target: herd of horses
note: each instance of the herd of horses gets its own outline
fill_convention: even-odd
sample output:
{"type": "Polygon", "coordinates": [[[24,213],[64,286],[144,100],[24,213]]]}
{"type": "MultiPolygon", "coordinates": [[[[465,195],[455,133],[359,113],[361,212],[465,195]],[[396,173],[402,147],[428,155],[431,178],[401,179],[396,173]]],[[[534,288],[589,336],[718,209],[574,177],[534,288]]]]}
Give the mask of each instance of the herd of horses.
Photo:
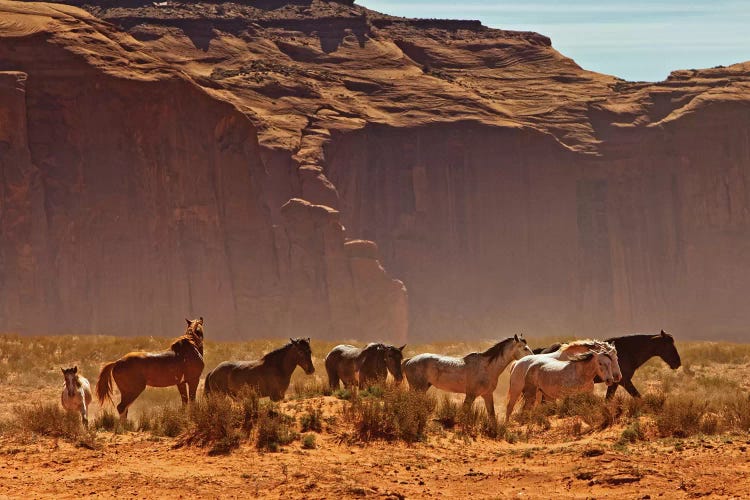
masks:
{"type": "MultiPolygon", "coordinates": [[[[551,400],[577,393],[593,391],[595,382],[608,385],[606,397],[610,399],[621,384],[632,397],[641,397],[631,381],[635,371],[652,357],[660,357],[673,369],[680,368],[681,361],[672,336],[662,331],[658,334],[637,334],[601,340],[582,340],[531,350],[523,336],[515,335],[498,342],[483,352],[474,352],[460,358],[427,352],[403,360],[403,348],[381,343],[371,343],[361,349],[350,345],[338,345],[326,355],[325,365],[331,389],[338,389],[341,382],[346,389],[357,390],[385,382],[389,372],[398,384],[406,377],[410,390],[425,392],[432,386],[445,391],[465,394],[464,406],[471,406],[477,397],[483,398],[489,416],[495,419],[494,394],[500,374],[512,363],[505,418],[509,420],[518,399],[523,396],[525,410],[533,407],[540,399],[551,400]]],[[[122,423],[126,421],[129,407],[147,386],[158,387],[177,386],[184,404],[194,400],[204,366],[203,353],[203,317],[187,321],[186,331],[163,352],[132,352],[102,367],[96,386],[96,395],[101,406],[112,399],[113,382],[122,394],[117,409],[122,423]]],[[[224,361],[206,375],[204,386],[205,394],[225,394],[235,397],[247,389],[275,401],[282,400],[290,384],[292,374],[298,365],[308,375],[315,372],[309,338],[292,338],[289,343],[253,361],[224,361]]],[[[84,424],[87,424],[87,410],[92,398],[88,381],[74,368],[64,369],[65,383],[61,403],[67,410],[80,411],[84,424]]]]}

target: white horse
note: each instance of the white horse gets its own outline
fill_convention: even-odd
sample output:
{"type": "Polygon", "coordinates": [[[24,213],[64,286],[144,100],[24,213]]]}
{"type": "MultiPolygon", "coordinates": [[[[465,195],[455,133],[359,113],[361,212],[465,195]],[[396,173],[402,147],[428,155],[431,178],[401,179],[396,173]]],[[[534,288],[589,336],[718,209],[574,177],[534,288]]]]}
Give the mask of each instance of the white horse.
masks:
{"type": "Polygon", "coordinates": [[[514,366],[511,375],[507,400],[506,415],[507,422],[521,393],[524,395],[524,411],[534,406],[540,393],[546,400],[553,400],[568,395],[585,392],[592,392],[594,387],[594,379],[598,376],[609,385],[615,382],[612,370],[614,347],[608,350],[589,350],[583,353],[571,355],[566,360],[556,359],[548,355],[533,355],[514,366]]]}
{"type": "Polygon", "coordinates": [[[64,376],[65,382],[61,397],[62,406],[67,410],[80,412],[84,426],[88,427],[88,407],[92,400],[90,385],[87,379],[78,374],[77,365],[72,368],[61,369],[64,376]]]}
{"type": "Polygon", "coordinates": [[[428,353],[420,354],[404,361],[403,366],[404,372],[411,388],[424,393],[431,386],[447,391],[465,394],[464,406],[470,407],[479,395],[484,399],[488,415],[495,419],[493,393],[497,385],[499,375],[510,363],[532,353],[525,339],[516,335],[500,342],[481,353],[472,353],[460,358],[428,353]]]}
{"type": "Polygon", "coordinates": [[[523,379],[530,364],[541,357],[550,359],[567,360],[576,355],[585,353],[589,351],[600,352],[609,352],[612,362],[612,371],[614,383],[618,383],[622,380],[622,375],[617,356],[617,351],[613,345],[604,341],[587,339],[573,341],[569,343],[557,344],[553,352],[548,352],[527,356],[516,362],[511,369],[510,379],[509,383],[523,386],[523,379]]]}

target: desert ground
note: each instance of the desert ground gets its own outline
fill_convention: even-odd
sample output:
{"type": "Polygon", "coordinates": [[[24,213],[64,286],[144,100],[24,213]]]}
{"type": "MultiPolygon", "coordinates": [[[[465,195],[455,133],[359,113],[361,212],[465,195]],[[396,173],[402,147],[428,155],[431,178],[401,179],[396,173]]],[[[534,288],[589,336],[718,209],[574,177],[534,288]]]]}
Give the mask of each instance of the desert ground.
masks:
{"type": "MultiPolygon", "coordinates": [[[[683,367],[673,372],[660,359],[651,359],[636,375],[634,382],[645,396],[635,402],[621,388],[613,401],[604,403],[602,386],[597,388],[597,398],[570,398],[502,423],[508,372],[502,373],[495,398],[500,425],[489,425],[478,401],[470,414],[459,411],[462,396],[430,391],[421,399],[398,387],[377,388],[354,395],[345,390],[326,391],[323,358],[334,343],[312,342],[316,374],[307,376],[298,367],[284,401],[277,405],[266,401],[205,401],[201,390],[189,418],[181,406],[176,388],[148,389],[132,407],[127,428],[117,426],[112,405],[92,405],[88,432],[71,415],[64,415],[59,402],[63,382],[60,367],[76,365],[94,385],[100,365],[133,350],[157,350],[167,346],[170,339],[87,336],[26,337],[3,334],[0,347],[0,496],[17,498],[98,496],[179,498],[210,497],[347,498],[467,498],[691,498],[705,496],[735,498],[750,497],[750,345],[708,342],[678,342],[683,367]],[[367,409],[386,408],[374,419],[367,409]]],[[[224,359],[255,359],[283,340],[237,342],[206,342],[206,372],[224,359]]],[[[408,345],[404,353],[435,352],[458,355],[488,347],[488,342],[408,345]]],[[[544,345],[556,339],[531,339],[530,346],[544,345]]]]}

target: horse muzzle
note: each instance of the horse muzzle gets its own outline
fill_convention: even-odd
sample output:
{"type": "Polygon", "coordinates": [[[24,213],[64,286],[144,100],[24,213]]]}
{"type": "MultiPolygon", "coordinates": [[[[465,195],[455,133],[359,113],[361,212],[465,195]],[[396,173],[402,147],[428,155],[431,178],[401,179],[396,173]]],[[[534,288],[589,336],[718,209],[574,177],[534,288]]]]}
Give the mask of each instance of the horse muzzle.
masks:
{"type": "Polygon", "coordinates": [[[306,374],[310,375],[314,373],[315,371],[315,370],[314,366],[310,366],[304,370],[306,374]]]}

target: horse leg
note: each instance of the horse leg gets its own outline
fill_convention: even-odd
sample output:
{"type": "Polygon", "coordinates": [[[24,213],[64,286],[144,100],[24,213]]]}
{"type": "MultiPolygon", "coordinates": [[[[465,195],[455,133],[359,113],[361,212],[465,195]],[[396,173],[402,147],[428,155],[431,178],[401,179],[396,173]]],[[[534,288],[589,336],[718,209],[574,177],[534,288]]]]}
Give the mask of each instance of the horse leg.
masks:
{"type": "Polygon", "coordinates": [[[85,397],[82,397],[81,406],[81,411],[82,421],[85,428],[88,428],[87,407],[85,397]]]}
{"type": "Polygon", "coordinates": [[[188,401],[187,383],[183,381],[178,383],[177,386],[179,392],[182,400],[183,405],[187,405],[188,401]]]}
{"type": "Polygon", "coordinates": [[[475,399],[476,399],[476,395],[468,393],[467,393],[464,400],[463,407],[464,411],[466,411],[471,410],[472,407],[475,399]]]}
{"type": "Polygon", "coordinates": [[[197,379],[192,381],[188,384],[189,390],[189,401],[193,403],[196,399],[196,395],[199,383],[199,379],[197,379]]]}
{"type": "Polygon", "coordinates": [[[482,396],[484,400],[488,416],[493,420],[496,420],[495,410],[494,403],[494,397],[492,392],[489,393],[482,396]]]}
{"type": "Polygon", "coordinates": [[[509,389],[507,399],[506,412],[505,421],[509,422],[515,405],[517,401],[521,394],[521,392],[515,387],[511,386],[509,389]]]}
{"type": "Polygon", "coordinates": [[[121,390],[121,401],[117,406],[117,410],[119,414],[121,423],[124,427],[127,421],[128,408],[145,389],[146,385],[145,382],[137,386],[129,387],[130,390],[126,391],[121,390]]]}
{"type": "Polygon", "coordinates": [[[538,389],[535,385],[527,384],[523,390],[524,403],[523,407],[523,411],[527,411],[535,406],[537,402],[538,393],[538,389]]]}
{"type": "Polygon", "coordinates": [[[608,400],[612,399],[616,391],[619,384],[615,383],[607,387],[606,398],[608,400]]]}
{"type": "Polygon", "coordinates": [[[639,398],[642,396],[632,383],[633,382],[629,379],[625,380],[624,378],[621,382],[621,384],[633,398],[639,398]]]}
{"type": "Polygon", "coordinates": [[[340,380],[336,368],[327,364],[326,365],[326,369],[329,383],[329,387],[333,390],[337,390],[339,387],[339,382],[340,380]]]}

